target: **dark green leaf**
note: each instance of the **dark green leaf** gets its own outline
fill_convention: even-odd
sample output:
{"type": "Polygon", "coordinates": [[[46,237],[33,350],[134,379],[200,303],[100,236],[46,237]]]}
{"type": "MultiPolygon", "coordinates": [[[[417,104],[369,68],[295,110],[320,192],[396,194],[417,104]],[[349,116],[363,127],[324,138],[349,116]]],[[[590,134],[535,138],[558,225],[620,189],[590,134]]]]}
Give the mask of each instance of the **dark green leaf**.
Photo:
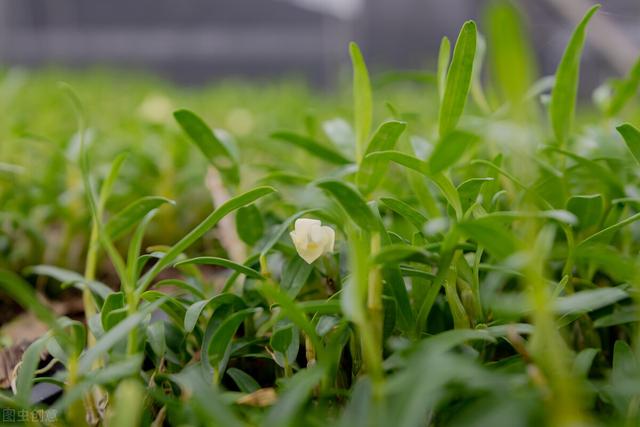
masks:
{"type": "Polygon", "coordinates": [[[259,209],[253,204],[237,209],[235,221],[237,234],[246,244],[253,245],[261,239],[264,233],[264,222],[259,209]]]}
{"type": "Polygon", "coordinates": [[[196,302],[189,307],[184,317],[184,326],[185,332],[189,333],[193,331],[202,312],[207,306],[214,310],[218,307],[224,305],[231,305],[238,310],[246,307],[244,301],[236,295],[231,293],[224,293],[208,299],[196,302]]]}
{"type": "Polygon", "coordinates": [[[377,222],[373,213],[358,191],[351,185],[339,180],[328,179],[319,182],[315,185],[328,192],[340,205],[355,224],[365,229],[373,229],[377,227],[377,222]]]}
{"type": "MultiPolygon", "coordinates": [[[[249,308],[237,312],[225,319],[218,327],[213,335],[208,348],[208,355],[211,365],[218,369],[219,369],[219,365],[224,359],[228,349],[235,334],[240,325],[246,317],[256,312],[256,308],[249,308]]],[[[221,375],[222,371],[216,374],[221,375]]]]}
{"type": "Polygon", "coordinates": [[[229,368],[226,372],[233,380],[240,390],[245,393],[251,393],[259,389],[261,387],[256,380],[248,374],[241,370],[236,368],[229,368]]]}
{"type": "Polygon", "coordinates": [[[294,426],[299,424],[299,420],[298,416],[304,405],[310,396],[314,388],[320,381],[324,374],[324,370],[321,366],[318,365],[304,370],[296,374],[288,383],[285,390],[279,398],[277,402],[268,412],[264,421],[264,425],[269,426],[294,426]]]}
{"type": "Polygon", "coordinates": [[[204,121],[192,112],[187,110],[179,110],[174,113],[174,117],[178,123],[189,137],[198,147],[204,155],[207,160],[215,167],[230,184],[237,184],[240,178],[238,165],[236,160],[227,146],[214,133],[204,121]]]}
{"type": "Polygon", "coordinates": [[[144,218],[149,212],[165,203],[175,204],[171,200],[161,197],[143,197],[132,203],[109,219],[104,226],[104,231],[112,240],[116,240],[121,237],[132,227],[144,218]]]}
{"type": "Polygon", "coordinates": [[[567,203],[567,210],[575,215],[578,219],[578,225],[583,229],[597,224],[602,216],[604,205],[603,198],[599,193],[594,195],[586,195],[572,196],[567,203]]]}

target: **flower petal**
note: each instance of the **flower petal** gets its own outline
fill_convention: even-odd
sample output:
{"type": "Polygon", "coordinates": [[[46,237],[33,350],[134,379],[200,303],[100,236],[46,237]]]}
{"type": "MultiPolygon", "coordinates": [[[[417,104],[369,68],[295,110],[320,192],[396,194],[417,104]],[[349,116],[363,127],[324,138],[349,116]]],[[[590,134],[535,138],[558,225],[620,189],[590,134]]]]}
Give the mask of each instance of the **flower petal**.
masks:
{"type": "Polygon", "coordinates": [[[326,242],[324,247],[324,251],[328,253],[328,252],[332,252],[334,251],[335,239],[335,230],[328,226],[322,226],[323,231],[326,237],[326,242]]]}
{"type": "Polygon", "coordinates": [[[322,225],[320,220],[304,218],[299,218],[295,221],[294,228],[296,233],[301,237],[308,238],[311,228],[315,225],[322,225]]]}

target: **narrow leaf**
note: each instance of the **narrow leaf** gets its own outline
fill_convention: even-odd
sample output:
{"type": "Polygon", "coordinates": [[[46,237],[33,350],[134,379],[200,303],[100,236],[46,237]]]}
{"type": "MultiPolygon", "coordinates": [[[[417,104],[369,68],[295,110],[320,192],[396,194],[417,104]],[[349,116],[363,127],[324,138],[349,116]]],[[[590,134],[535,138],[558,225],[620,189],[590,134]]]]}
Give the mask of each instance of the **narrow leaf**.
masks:
{"type": "Polygon", "coordinates": [[[223,176],[230,184],[237,184],[239,181],[239,171],[237,162],[226,145],[215,134],[204,121],[191,111],[185,110],[179,110],[173,113],[175,119],[189,137],[198,147],[205,157],[223,176]]]}
{"type": "Polygon", "coordinates": [[[354,125],[356,136],[356,158],[358,162],[361,160],[365,149],[371,128],[372,118],[372,97],[370,81],[368,71],[363,56],[357,44],[351,41],[349,48],[353,70],[353,87],[354,109],[354,125]]]}
{"type": "MultiPolygon", "coordinates": [[[[372,192],[379,184],[385,175],[386,163],[383,159],[366,157],[361,162],[357,175],[357,183],[362,192],[365,194],[372,192]]],[[[406,128],[406,123],[395,121],[384,122],[377,130],[368,145],[365,156],[373,152],[392,150],[400,136],[406,128]]]]}
{"type": "Polygon", "coordinates": [[[447,78],[447,72],[449,67],[449,63],[451,54],[451,46],[450,41],[447,37],[443,37],[440,44],[438,57],[437,70],[437,82],[439,99],[442,104],[444,96],[447,78]]]}
{"type": "Polygon", "coordinates": [[[201,237],[227,215],[237,209],[254,202],[258,199],[274,192],[273,188],[264,186],[256,188],[233,198],[224,203],[197,226],[179,241],[173,245],[157,263],[142,277],[138,292],[142,292],[146,289],[157,274],[172,263],[175,259],[197,240],[201,237]]]}
{"type": "Polygon", "coordinates": [[[624,123],[616,128],[617,130],[622,136],[629,150],[636,161],[640,165],[640,131],[632,125],[628,123],[624,123]]]}
{"type": "Polygon", "coordinates": [[[222,258],[216,257],[197,257],[179,261],[173,265],[176,267],[183,265],[190,265],[194,264],[201,265],[215,265],[225,267],[238,272],[252,278],[263,280],[265,278],[260,273],[253,269],[244,265],[222,258]]]}
{"type": "Polygon", "coordinates": [[[365,229],[373,229],[377,227],[377,222],[373,213],[358,191],[349,184],[338,180],[328,179],[317,183],[318,187],[328,192],[342,207],[347,214],[353,221],[357,225],[365,229]]]}
{"type": "Polygon", "coordinates": [[[460,32],[455,46],[451,65],[447,74],[447,79],[439,116],[439,132],[441,137],[443,137],[455,128],[463,112],[470,88],[473,70],[473,64],[475,55],[477,34],[476,25],[473,21],[467,21],[463,26],[460,32]]]}
{"type": "Polygon", "coordinates": [[[600,6],[595,4],[586,14],[574,32],[567,46],[557,70],[554,88],[553,87],[549,109],[549,113],[552,126],[556,141],[560,145],[564,144],[570,133],[574,117],[576,100],[579,81],[579,73],[581,54],[585,40],[587,24],[600,6]]]}
{"type": "Polygon", "coordinates": [[[448,168],[454,164],[465,152],[468,148],[479,140],[478,136],[467,132],[459,131],[452,131],[445,135],[436,146],[428,161],[431,174],[435,174],[448,168]]]}
{"type": "Polygon", "coordinates": [[[151,211],[166,203],[174,204],[174,202],[164,197],[144,197],[135,201],[113,216],[104,226],[104,232],[107,233],[111,240],[116,240],[121,237],[132,227],[140,221],[151,211]]]}
{"type": "Polygon", "coordinates": [[[640,56],[633,66],[625,80],[616,88],[607,110],[607,114],[610,116],[617,114],[633,96],[637,93],[640,86],[640,56]]]}
{"type": "Polygon", "coordinates": [[[308,137],[296,134],[291,132],[280,131],[271,134],[271,137],[277,140],[283,141],[302,149],[314,156],[330,163],[341,165],[352,163],[353,162],[339,152],[316,141],[308,137]]]}

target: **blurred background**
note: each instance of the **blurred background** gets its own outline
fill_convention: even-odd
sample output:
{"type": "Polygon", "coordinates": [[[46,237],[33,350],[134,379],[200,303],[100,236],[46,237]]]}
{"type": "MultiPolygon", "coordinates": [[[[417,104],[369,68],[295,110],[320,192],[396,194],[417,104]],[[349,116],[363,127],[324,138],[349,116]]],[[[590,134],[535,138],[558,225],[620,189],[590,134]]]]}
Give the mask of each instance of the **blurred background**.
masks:
{"type": "MultiPolygon", "coordinates": [[[[223,77],[236,76],[266,79],[275,77],[298,75],[321,87],[333,87],[339,73],[348,67],[347,42],[357,40],[372,70],[432,68],[440,38],[445,34],[454,40],[461,25],[466,19],[477,19],[482,33],[483,12],[490,1],[467,0],[113,0],[102,2],[79,0],[1,0],[0,5],[0,61],[3,66],[24,66],[30,68],[49,66],[79,67],[102,66],[148,71],[181,83],[197,84],[223,77]]],[[[591,89],[606,77],[625,73],[640,51],[640,0],[602,0],[602,7],[589,30],[589,40],[584,54],[583,87],[591,89]]],[[[588,0],[537,0],[518,2],[535,45],[542,75],[552,74],[575,24],[592,2],[588,0]]]]}

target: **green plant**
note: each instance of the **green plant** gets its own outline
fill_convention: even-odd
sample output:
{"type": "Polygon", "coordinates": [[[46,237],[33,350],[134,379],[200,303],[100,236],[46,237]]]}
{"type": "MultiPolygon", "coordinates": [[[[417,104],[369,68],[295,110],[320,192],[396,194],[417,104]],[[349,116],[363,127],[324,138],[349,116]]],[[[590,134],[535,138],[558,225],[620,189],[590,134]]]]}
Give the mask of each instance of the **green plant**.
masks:
{"type": "Polygon", "coordinates": [[[636,221],[640,219],[640,200],[636,197],[640,159],[640,132],[631,122],[637,121],[637,66],[597,112],[576,112],[580,56],[587,26],[597,7],[588,11],[567,46],[552,88],[539,79],[515,8],[501,1],[486,11],[491,85],[480,80],[485,45],[473,21],[464,24],[451,52],[449,39],[442,39],[436,74],[419,80],[435,87],[426,98],[438,107],[416,116],[401,102],[387,102],[387,113],[377,109],[368,70],[357,44],[349,47],[353,65],[353,127],[344,121],[307,119],[303,131],[272,129],[263,146],[237,144],[188,109],[173,113],[178,127],[167,134],[181,132],[194,145],[180,147],[179,157],[197,147],[229,197],[184,234],[143,251],[145,235],[164,210],[188,210],[190,205],[136,193],[125,209],[108,214],[123,168],[137,157],[117,156],[99,186],[87,142],[86,109],[68,88],[78,120],[78,169],[91,219],[84,275],[46,264],[29,268],[24,277],[48,276],[83,292],[86,322],[54,317],[20,275],[1,270],[1,287],[48,324],[51,331],[28,347],[16,378],[16,393],[0,393],[0,403],[9,409],[35,409],[29,398],[34,383],[49,382],[63,386],[65,392],[53,404],[60,424],[161,425],[380,425],[614,425],[638,423],[638,243],[636,221]],[[243,261],[221,255],[228,247],[210,251],[197,243],[224,219],[235,216],[235,244],[247,252],[243,261]],[[96,278],[97,261],[106,253],[116,274],[116,291],[96,278]],[[44,349],[65,367],[52,375],[38,371],[38,357],[44,349]],[[244,161],[262,155],[267,167],[260,169],[244,161]],[[526,72],[509,74],[509,64],[524,64],[526,72]],[[323,222],[303,222],[289,235],[297,220],[314,218],[323,222]],[[211,271],[214,266],[228,273],[221,279],[211,271]],[[548,105],[540,94],[551,89],[548,105]],[[387,116],[372,132],[374,120],[387,116]]]}

